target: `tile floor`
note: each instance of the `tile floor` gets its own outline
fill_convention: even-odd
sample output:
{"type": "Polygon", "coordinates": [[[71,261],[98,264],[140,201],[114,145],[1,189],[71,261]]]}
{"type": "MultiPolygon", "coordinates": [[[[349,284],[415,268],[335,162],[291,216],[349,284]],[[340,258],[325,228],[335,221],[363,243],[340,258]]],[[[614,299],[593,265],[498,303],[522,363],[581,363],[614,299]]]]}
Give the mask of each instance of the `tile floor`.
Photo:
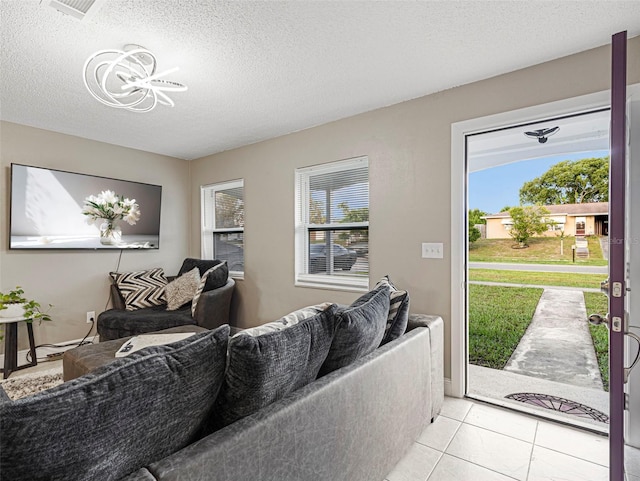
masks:
{"type": "MultiPolygon", "coordinates": [[[[608,441],[606,437],[546,421],[526,415],[468,400],[447,397],[440,416],[425,430],[406,456],[387,477],[388,481],[608,481],[608,441]]],[[[625,452],[627,475],[627,481],[640,481],[640,450],[628,448],[625,452]]]]}

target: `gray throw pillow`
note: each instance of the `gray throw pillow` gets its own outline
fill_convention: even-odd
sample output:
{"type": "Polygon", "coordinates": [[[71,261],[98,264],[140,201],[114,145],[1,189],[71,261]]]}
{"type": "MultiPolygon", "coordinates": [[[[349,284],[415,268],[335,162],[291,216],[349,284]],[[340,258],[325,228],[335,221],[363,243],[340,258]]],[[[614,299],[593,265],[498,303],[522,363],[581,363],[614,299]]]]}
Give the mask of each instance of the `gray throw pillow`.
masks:
{"type": "Polygon", "coordinates": [[[342,367],[349,365],[357,359],[373,351],[381,344],[385,331],[389,308],[389,285],[382,285],[362,296],[347,308],[338,313],[338,323],[333,341],[327,357],[320,370],[319,375],[322,376],[342,367]]]}
{"type": "MultiPolygon", "coordinates": [[[[191,270],[195,267],[199,268],[200,276],[204,275],[206,271],[223,262],[219,260],[211,260],[190,258],[186,258],[183,262],[178,274],[180,275],[191,270]]],[[[229,270],[225,262],[225,265],[216,270],[213,274],[209,276],[202,292],[204,292],[222,287],[227,283],[229,270]]]]}
{"type": "Polygon", "coordinates": [[[198,269],[194,267],[193,269],[176,278],[176,279],[168,283],[165,289],[165,295],[167,302],[167,310],[175,310],[192,301],[197,290],[201,279],[198,269]]]}
{"type": "Polygon", "coordinates": [[[257,336],[240,333],[230,338],[227,370],[222,388],[216,404],[216,414],[219,426],[227,425],[266,406],[314,380],[330,348],[335,329],[335,314],[338,306],[332,304],[325,310],[285,329],[270,332],[257,336]]]}
{"type": "Polygon", "coordinates": [[[57,480],[106,481],[117,480],[190,444],[199,438],[202,427],[211,415],[215,400],[224,376],[229,327],[225,325],[213,331],[204,332],[173,344],[149,347],[116,360],[91,373],[37,394],[10,402],[0,402],[0,471],[3,479],[15,481],[57,480]]]}

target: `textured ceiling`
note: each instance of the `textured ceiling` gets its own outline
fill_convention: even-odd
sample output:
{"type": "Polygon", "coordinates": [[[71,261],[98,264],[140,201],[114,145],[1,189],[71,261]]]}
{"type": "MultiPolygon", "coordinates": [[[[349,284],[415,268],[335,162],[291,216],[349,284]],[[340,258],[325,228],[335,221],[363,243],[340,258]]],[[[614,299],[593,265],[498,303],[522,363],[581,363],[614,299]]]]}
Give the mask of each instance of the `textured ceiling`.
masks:
{"type": "Polygon", "coordinates": [[[197,158],[493,76],[609,43],[611,34],[626,29],[630,37],[640,34],[640,1],[312,1],[267,2],[183,0],[107,0],[91,18],[81,22],[60,14],[40,0],[0,0],[0,119],[184,159],[197,158]],[[104,106],[90,96],[82,82],[82,66],[89,55],[98,50],[123,47],[127,43],[143,44],[157,55],[159,72],[179,65],[180,70],[166,78],[188,85],[189,91],[172,95],[176,107],[159,106],[151,113],[134,113],[104,106]]]}

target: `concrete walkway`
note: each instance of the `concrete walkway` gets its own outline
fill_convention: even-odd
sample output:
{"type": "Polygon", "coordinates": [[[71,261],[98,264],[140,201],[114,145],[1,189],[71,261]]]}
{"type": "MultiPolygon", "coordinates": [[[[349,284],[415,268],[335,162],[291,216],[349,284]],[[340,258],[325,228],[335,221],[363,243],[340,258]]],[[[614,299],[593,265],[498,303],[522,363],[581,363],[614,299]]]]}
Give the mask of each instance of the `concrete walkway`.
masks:
{"type": "Polygon", "coordinates": [[[589,332],[586,309],[582,292],[559,288],[547,288],[543,292],[530,325],[504,369],[511,372],[592,389],[603,389],[602,382],[591,337],[589,332]]]}

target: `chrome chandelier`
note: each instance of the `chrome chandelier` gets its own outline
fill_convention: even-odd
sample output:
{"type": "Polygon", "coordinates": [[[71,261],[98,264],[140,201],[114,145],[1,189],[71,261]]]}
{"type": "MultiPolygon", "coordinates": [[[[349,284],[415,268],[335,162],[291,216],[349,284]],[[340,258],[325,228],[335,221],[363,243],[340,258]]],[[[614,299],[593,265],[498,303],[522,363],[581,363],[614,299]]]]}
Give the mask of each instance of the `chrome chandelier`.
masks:
{"type": "Polygon", "coordinates": [[[166,80],[161,78],[178,70],[176,67],[160,73],[156,73],[156,57],[151,51],[139,45],[129,44],[124,46],[124,50],[110,49],[96,52],[88,58],[84,65],[83,72],[83,78],[85,86],[94,98],[108,106],[138,112],[148,112],[155,108],[158,103],[172,107],[174,103],[166,93],[171,92],[180,92],[188,90],[186,86],[177,82],[166,80]]]}

